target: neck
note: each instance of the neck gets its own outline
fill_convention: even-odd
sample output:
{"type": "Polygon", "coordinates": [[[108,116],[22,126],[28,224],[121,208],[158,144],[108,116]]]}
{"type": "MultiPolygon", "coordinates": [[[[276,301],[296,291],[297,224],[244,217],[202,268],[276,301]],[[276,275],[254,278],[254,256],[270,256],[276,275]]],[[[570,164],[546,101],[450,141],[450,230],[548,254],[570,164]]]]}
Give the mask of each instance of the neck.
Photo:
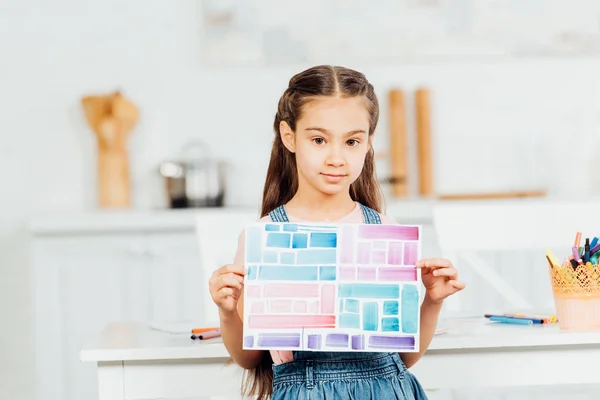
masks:
{"type": "Polygon", "coordinates": [[[337,220],[349,214],[355,207],[355,203],[351,198],[348,190],[332,195],[321,192],[313,188],[309,188],[300,182],[298,189],[295,195],[286,205],[286,209],[295,216],[302,219],[319,221],[326,220],[337,220]]]}

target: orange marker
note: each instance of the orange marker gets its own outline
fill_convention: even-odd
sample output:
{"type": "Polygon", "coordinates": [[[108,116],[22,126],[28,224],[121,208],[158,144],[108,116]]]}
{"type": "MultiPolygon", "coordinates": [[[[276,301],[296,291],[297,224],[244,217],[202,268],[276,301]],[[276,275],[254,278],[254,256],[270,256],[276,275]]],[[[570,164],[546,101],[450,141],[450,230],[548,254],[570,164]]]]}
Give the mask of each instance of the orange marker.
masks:
{"type": "Polygon", "coordinates": [[[192,329],[192,334],[197,334],[206,332],[213,331],[220,329],[219,327],[209,327],[207,328],[196,328],[192,329]]]}
{"type": "Polygon", "coordinates": [[[580,246],[581,239],[582,235],[582,232],[577,232],[574,244],[575,247],[579,248],[580,246]]]}

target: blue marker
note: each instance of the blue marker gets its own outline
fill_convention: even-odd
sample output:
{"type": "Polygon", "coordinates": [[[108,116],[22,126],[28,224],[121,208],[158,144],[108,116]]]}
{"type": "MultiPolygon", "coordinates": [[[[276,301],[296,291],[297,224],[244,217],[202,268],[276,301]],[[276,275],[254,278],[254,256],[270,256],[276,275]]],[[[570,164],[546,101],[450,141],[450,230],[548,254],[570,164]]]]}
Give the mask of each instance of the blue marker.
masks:
{"type": "Polygon", "coordinates": [[[533,321],[529,319],[521,319],[506,317],[497,316],[493,316],[489,318],[490,321],[509,324],[528,325],[532,325],[533,321]]]}
{"type": "Polygon", "coordinates": [[[597,244],[599,239],[597,238],[599,237],[594,237],[591,242],[590,245],[591,249],[592,248],[597,244]]]}

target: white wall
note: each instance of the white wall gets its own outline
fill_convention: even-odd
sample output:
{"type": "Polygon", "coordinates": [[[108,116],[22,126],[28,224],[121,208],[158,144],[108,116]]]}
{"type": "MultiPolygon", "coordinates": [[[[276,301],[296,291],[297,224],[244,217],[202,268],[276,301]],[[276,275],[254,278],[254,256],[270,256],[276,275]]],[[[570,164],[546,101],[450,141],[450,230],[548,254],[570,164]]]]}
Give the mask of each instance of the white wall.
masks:
{"type": "MultiPolygon", "coordinates": [[[[201,68],[198,12],[194,0],[170,2],[155,0],[84,2],[72,0],[23,2],[16,0],[3,0],[0,5],[0,180],[2,187],[0,202],[0,349],[4,363],[0,364],[0,398],[17,398],[30,386],[29,294],[25,243],[25,223],[32,213],[94,209],[95,204],[94,141],[82,115],[79,99],[86,94],[108,92],[120,87],[140,107],[143,116],[130,141],[135,206],[139,208],[163,207],[162,186],[155,169],[160,161],[175,154],[188,138],[198,137],[209,141],[216,155],[229,157],[234,166],[230,178],[229,204],[258,204],[272,136],[271,126],[276,104],[291,75],[307,66],[295,66],[261,69],[236,68],[219,71],[201,68]]],[[[600,194],[599,161],[600,83],[600,60],[576,59],[572,60],[472,60],[391,66],[354,65],[365,72],[377,89],[382,105],[382,118],[376,147],[383,150],[387,141],[386,91],[395,84],[410,89],[424,83],[434,90],[437,189],[441,192],[525,188],[537,185],[548,186],[552,193],[566,196],[600,194]]],[[[387,170],[385,161],[379,167],[383,176],[387,170]]]]}

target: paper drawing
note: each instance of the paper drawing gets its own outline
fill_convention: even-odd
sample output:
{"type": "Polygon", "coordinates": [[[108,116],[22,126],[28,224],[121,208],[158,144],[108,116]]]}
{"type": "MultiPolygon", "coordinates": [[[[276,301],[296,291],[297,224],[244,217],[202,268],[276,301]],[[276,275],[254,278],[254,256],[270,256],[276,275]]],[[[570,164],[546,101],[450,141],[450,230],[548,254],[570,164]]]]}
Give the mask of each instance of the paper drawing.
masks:
{"type": "Polygon", "coordinates": [[[245,249],[247,274],[245,282],[244,323],[244,349],[266,349],[320,351],[362,351],[377,352],[398,351],[405,352],[418,351],[420,326],[419,307],[420,284],[415,263],[420,258],[421,244],[421,226],[361,224],[338,224],[255,223],[247,227],[245,249]]]}

